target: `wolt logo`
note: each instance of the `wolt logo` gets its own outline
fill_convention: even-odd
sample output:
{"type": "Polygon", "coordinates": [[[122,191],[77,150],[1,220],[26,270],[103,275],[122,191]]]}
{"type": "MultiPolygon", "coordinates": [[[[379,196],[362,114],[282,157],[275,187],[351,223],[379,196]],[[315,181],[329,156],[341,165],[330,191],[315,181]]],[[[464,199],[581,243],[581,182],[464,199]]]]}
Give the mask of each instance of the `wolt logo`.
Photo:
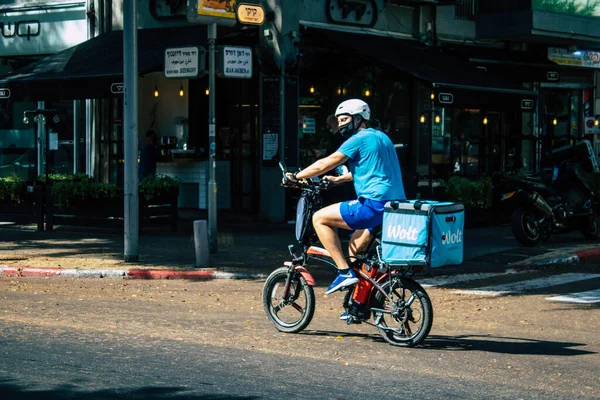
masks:
{"type": "Polygon", "coordinates": [[[454,234],[449,231],[443,233],[442,238],[442,243],[443,245],[447,244],[451,244],[462,243],[462,234],[463,234],[462,230],[458,229],[457,230],[454,234]]]}
{"type": "Polygon", "coordinates": [[[403,229],[401,225],[392,225],[388,227],[388,237],[396,239],[404,239],[416,242],[417,240],[417,236],[418,230],[410,225],[407,229],[403,229]]]}

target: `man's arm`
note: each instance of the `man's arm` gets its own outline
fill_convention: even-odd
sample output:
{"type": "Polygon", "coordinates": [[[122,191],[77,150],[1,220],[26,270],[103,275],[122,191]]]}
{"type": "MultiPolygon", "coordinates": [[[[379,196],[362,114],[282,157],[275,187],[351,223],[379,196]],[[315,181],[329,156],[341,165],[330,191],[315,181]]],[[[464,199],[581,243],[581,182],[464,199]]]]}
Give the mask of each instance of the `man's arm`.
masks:
{"type": "Polygon", "coordinates": [[[306,168],[296,174],[296,179],[306,179],[321,175],[327,172],[344,163],[349,159],[342,153],[337,151],[324,158],[318,160],[306,168]]]}
{"type": "Polygon", "coordinates": [[[329,175],[322,177],[325,179],[329,180],[332,184],[337,185],[353,181],[353,178],[352,173],[348,172],[344,174],[339,176],[329,176],[329,175]]]}

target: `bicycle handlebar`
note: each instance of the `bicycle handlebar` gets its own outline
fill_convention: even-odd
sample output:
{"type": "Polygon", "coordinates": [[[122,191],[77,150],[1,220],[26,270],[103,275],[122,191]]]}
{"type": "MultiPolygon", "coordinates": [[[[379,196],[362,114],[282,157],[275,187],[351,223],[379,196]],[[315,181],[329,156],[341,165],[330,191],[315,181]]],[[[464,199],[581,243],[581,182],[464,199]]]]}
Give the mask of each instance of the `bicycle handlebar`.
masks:
{"type": "Polygon", "coordinates": [[[286,175],[287,171],[281,162],[279,165],[282,171],[283,178],[282,181],[281,186],[290,188],[303,189],[308,189],[312,190],[316,189],[323,190],[327,190],[331,186],[331,182],[327,179],[321,179],[317,177],[309,179],[304,179],[293,182],[288,179],[286,175]]]}

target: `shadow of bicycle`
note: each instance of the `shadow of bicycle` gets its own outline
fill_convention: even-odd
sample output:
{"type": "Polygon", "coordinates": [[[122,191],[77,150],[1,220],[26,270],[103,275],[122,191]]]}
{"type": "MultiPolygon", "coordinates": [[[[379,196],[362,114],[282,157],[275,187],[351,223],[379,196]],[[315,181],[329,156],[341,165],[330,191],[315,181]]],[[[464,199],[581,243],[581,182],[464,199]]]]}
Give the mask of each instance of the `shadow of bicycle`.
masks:
{"type": "Polygon", "coordinates": [[[503,354],[528,355],[569,356],[574,356],[590,354],[595,354],[595,352],[578,348],[587,345],[583,343],[579,343],[562,341],[553,341],[513,337],[505,337],[489,335],[473,335],[451,336],[430,335],[422,344],[420,347],[425,349],[455,351],[478,351],[503,354]]]}
{"type": "MultiPolygon", "coordinates": [[[[574,356],[592,354],[597,354],[595,352],[578,348],[587,345],[582,343],[543,340],[487,335],[471,335],[453,336],[430,335],[415,349],[432,350],[461,351],[475,351],[504,354],[527,355],[568,356],[574,356]]],[[[377,342],[385,342],[380,335],[352,332],[327,331],[317,330],[307,330],[300,333],[302,335],[347,338],[358,338],[367,339],[377,342]]]]}

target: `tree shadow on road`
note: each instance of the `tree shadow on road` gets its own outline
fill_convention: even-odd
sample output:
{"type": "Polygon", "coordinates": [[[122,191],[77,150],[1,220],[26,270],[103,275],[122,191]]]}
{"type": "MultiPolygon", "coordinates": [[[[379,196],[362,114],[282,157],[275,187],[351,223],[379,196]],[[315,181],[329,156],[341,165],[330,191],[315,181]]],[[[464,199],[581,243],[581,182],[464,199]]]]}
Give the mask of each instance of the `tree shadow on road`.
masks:
{"type": "Polygon", "coordinates": [[[574,356],[590,354],[595,354],[596,352],[575,348],[587,345],[583,343],[564,342],[508,337],[503,337],[488,335],[438,336],[440,335],[430,335],[423,343],[420,347],[427,349],[437,350],[442,349],[450,351],[480,351],[494,353],[522,355],[524,354],[535,355],[562,356],[574,356]]]}
{"type": "Polygon", "coordinates": [[[17,384],[13,381],[9,380],[0,380],[0,391],[2,399],[7,400],[19,399],[20,400],[35,400],[39,399],[50,400],[66,399],[81,400],[101,400],[134,399],[156,400],[165,399],[190,400],[221,400],[228,399],[253,400],[259,398],[252,396],[212,395],[211,394],[199,395],[189,393],[189,389],[182,387],[150,387],[115,389],[104,389],[92,391],[82,390],[72,385],[65,385],[57,387],[53,389],[38,389],[17,384]]]}

